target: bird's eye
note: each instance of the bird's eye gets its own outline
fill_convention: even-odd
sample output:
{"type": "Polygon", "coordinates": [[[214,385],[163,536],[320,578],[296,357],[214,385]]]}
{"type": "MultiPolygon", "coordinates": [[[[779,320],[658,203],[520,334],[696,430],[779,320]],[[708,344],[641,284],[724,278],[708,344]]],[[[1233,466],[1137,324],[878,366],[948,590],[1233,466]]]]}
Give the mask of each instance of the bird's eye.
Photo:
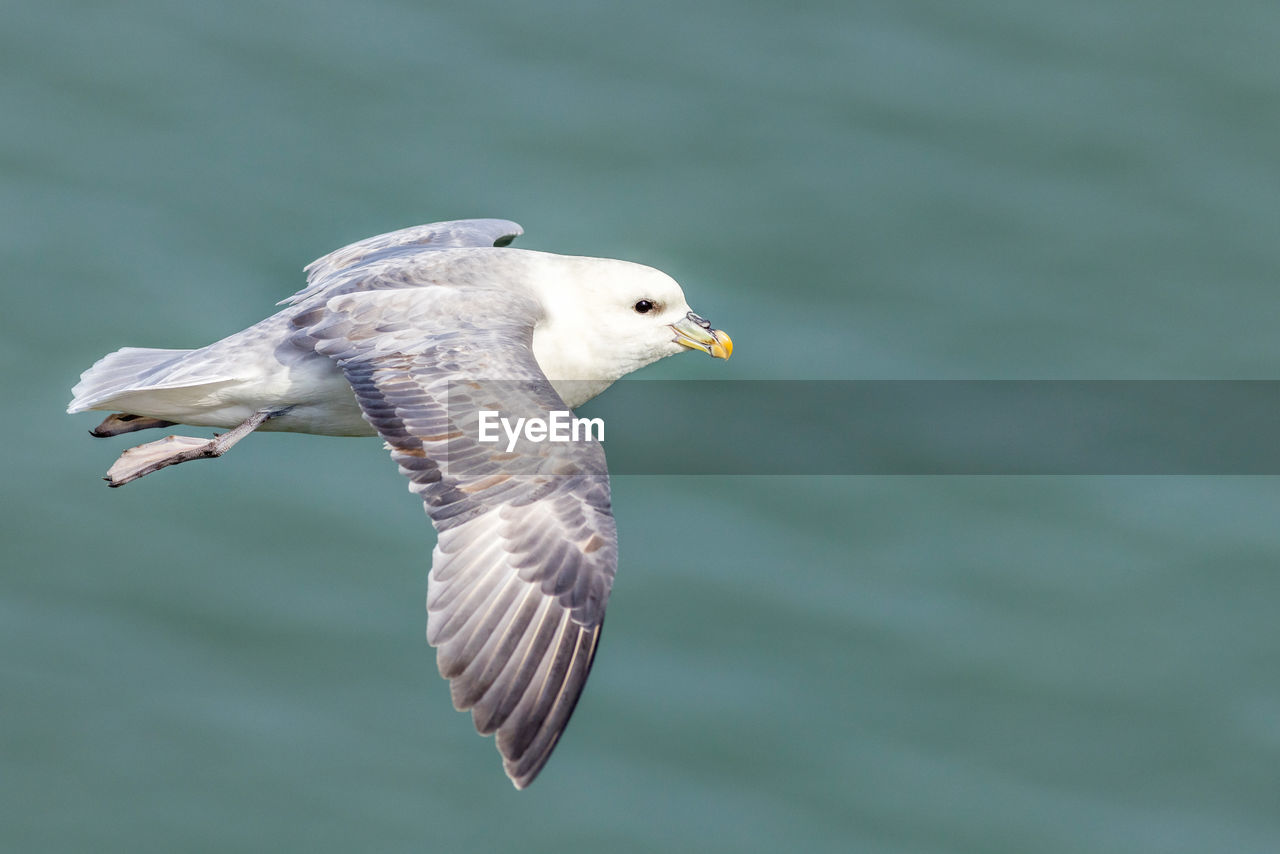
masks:
{"type": "Polygon", "coordinates": [[[644,314],[652,310],[655,306],[652,301],[645,299],[640,299],[634,306],[634,310],[638,313],[644,314]]]}

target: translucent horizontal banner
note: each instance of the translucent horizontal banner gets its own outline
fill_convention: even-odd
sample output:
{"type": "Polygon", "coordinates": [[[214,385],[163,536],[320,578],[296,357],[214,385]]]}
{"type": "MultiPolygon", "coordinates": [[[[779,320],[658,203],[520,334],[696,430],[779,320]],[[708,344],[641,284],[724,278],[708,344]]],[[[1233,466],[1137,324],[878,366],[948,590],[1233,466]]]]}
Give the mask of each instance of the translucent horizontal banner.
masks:
{"type": "Polygon", "coordinates": [[[903,475],[1280,475],[1280,381],[630,381],[619,382],[598,398],[580,407],[576,415],[603,420],[609,470],[615,474],[903,475]]]}

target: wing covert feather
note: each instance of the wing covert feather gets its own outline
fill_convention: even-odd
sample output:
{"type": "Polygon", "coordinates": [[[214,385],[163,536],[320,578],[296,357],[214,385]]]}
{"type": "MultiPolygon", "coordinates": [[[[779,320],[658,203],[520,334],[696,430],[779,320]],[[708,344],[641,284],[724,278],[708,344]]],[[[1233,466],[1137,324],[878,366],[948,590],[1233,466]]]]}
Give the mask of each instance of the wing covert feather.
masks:
{"type": "Polygon", "coordinates": [[[358,266],[371,267],[373,261],[428,250],[481,247],[505,247],[524,232],[516,222],[498,219],[472,219],[432,223],[410,227],[374,236],[348,245],[322,256],[306,266],[307,286],[280,303],[295,304],[332,287],[337,273],[358,266]]]}

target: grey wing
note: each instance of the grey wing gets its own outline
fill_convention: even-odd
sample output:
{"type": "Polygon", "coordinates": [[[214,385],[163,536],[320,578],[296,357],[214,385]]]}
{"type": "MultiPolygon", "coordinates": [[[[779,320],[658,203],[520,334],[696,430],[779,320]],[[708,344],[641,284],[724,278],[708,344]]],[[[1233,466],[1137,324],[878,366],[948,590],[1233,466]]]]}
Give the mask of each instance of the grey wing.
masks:
{"type": "Polygon", "coordinates": [[[479,443],[475,424],[479,408],[523,413],[567,408],[540,371],[530,349],[537,305],[508,291],[467,292],[453,289],[352,292],[330,300],[326,314],[297,332],[342,368],[368,420],[386,441],[412,491],[421,496],[438,534],[429,580],[427,635],[458,710],[471,709],[478,732],[495,733],[506,771],[518,789],[529,784],[547,761],[574,709],[592,664],[618,557],[604,452],[597,443],[526,444],[507,454],[505,446],[479,443]]]}
{"type": "Polygon", "coordinates": [[[321,257],[306,266],[307,286],[279,304],[295,304],[326,288],[333,274],[346,270],[379,254],[399,249],[415,250],[478,247],[505,247],[524,232],[516,222],[498,219],[468,219],[433,223],[406,228],[375,236],[350,244],[321,257]]]}

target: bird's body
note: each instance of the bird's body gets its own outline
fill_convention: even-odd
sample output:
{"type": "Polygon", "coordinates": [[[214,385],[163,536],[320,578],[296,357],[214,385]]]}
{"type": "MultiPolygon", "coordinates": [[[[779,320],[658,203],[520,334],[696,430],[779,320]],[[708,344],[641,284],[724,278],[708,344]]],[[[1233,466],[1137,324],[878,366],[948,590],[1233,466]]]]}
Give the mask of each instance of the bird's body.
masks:
{"type": "Polygon", "coordinates": [[[627,262],[502,248],[522,229],[503,220],[468,220],[404,229],[344,247],[308,266],[308,283],[274,316],[196,351],[125,348],[102,359],[81,377],[68,411],[115,410],[94,434],[104,436],[178,423],[231,430],[210,441],[176,436],[126,451],[107,476],[116,486],[177,462],[218,455],[256,429],[383,438],[439,531],[428,593],[428,641],[437,646],[440,671],[452,681],[455,706],[471,709],[480,732],[496,732],[507,772],[521,788],[541,770],[572,711],[591,664],[616,563],[616,539],[602,448],[592,440],[561,447],[523,443],[514,454],[482,444],[475,430],[476,413],[487,406],[523,413],[577,407],[628,372],[689,347],[727,359],[731,341],[689,310],[678,285],[662,272],[627,262]]]}
{"type": "Polygon", "coordinates": [[[495,312],[520,299],[534,299],[543,310],[533,329],[532,348],[535,360],[554,386],[563,383],[565,404],[575,408],[625,374],[647,363],[648,353],[606,366],[596,364],[591,347],[573,346],[578,338],[562,331],[591,323],[565,283],[566,278],[616,275],[619,270],[640,279],[651,278],[661,287],[665,274],[630,262],[563,256],[517,249],[487,247],[421,249],[412,254],[398,250],[388,258],[358,263],[355,276],[327,270],[328,287],[309,288],[289,300],[287,307],[254,325],[198,350],[183,351],[124,348],[96,365],[73,390],[75,398],[69,411],[116,409],[195,426],[232,428],[260,409],[274,407],[283,410],[257,429],[345,436],[375,435],[334,360],[318,353],[308,338],[296,335],[295,320],[322,307],[336,295],[360,291],[405,289],[408,281],[416,288],[477,290],[479,280],[495,312]],[[127,369],[118,373],[112,357],[119,357],[127,369]]]}

